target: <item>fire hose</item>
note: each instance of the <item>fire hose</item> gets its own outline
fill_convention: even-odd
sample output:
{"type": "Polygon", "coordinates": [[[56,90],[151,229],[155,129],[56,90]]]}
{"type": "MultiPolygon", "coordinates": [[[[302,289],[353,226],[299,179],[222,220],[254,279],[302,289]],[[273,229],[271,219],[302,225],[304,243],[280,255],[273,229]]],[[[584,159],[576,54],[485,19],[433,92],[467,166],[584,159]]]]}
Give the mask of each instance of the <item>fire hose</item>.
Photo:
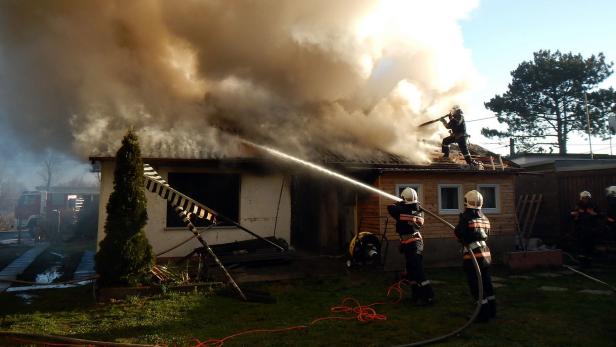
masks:
{"type": "MultiPolygon", "coordinates": [[[[270,147],[264,146],[242,138],[237,137],[238,141],[266,152],[271,155],[285,160],[294,162],[315,171],[326,174],[334,178],[351,184],[362,189],[376,193],[389,199],[398,202],[402,201],[402,199],[394,195],[385,192],[377,188],[323,167],[282,152],[270,147]]],[[[430,339],[409,344],[397,346],[399,347],[416,346],[420,346],[442,341],[461,332],[469,326],[477,317],[481,308],[481,303],[483,299],[483,289],[481,272],[479,265],[473,252],[469,250],[471,255],[476,273],[478,284],[478,296],[477,305],[473,314],[469,320],[461,327],[447,334],[430,339]]],[[[423,209],[423,211],[449,227],[455,229],[453,225],[429,210],[423,209]]]]}
{"type": "MultiPolygon", "coordinates": [[[[438,336],[433,338],[411,343],[394,346],[397,347],[407,347],[422,346],[446,340],[447,339],[460,333],[471,325],[478,315],[481,309],[483,298],[483,291],[482,276],[480,268],[474,253],[469,249],[473,263],[477,278],[478,293],[478,297],[475,309],[472,315],[466,323],[458,328],[444,335],[438,336]]],[[[446,225],[452,229],[456,228],[450,223],[434,213],[422,207],[422,210],[446,225]]]]}

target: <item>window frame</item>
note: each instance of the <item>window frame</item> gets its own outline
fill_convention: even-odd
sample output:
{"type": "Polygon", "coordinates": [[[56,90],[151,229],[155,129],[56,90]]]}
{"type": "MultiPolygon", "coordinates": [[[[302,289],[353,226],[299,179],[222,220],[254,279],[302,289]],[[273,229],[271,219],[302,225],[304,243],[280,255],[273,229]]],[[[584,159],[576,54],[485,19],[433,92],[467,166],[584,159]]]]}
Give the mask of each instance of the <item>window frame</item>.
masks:
{"type": "Polygon", "coordinates": [[[448,215],[454,214],[458,214],[462,211],[463,207],[462,184],[437,184],[438,193],[438,208],[439,214],[448,215]],[[442,209],[442,188],[456,188],[458,192],[458,209],[442,209]]]}
{"type": "Polygon", "coordinates": [[[423,202],[423,190],[424,192],[423,184],[417,183],[397,183],[395,186],[394,195],[398,197],[400,197],[400,188],[403,187],[409,187],[409,186],[414,189],[414,187],[418,187],[419,189],[418,195],[418,199],[420,203],[423,202]]]}
{"type": "Polygon", "coordinates": [[[496,214],[501,213],[500,190],[500,186],[499,184],[491,183],[484,183],[480,184],[477,184],[477,191],[481,192],[480,188],[495,188],[495,208],[490,208],[482,207],[482,211],[485,213],[490,214],[496,214]]]}

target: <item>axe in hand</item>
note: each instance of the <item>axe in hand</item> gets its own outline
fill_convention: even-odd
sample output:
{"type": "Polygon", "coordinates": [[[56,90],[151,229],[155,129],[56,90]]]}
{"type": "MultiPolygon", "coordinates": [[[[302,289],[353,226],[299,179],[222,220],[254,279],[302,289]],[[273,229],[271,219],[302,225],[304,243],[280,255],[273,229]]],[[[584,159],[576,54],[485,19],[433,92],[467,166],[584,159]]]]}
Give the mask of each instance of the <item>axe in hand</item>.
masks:
{"type": "Polygon", "coordinates": [[[450,116],[450,114],[448,113],[443,116],[433,120],[420,124],[418,127],[423,127],[440,121],[445,118],[450,116]]]}

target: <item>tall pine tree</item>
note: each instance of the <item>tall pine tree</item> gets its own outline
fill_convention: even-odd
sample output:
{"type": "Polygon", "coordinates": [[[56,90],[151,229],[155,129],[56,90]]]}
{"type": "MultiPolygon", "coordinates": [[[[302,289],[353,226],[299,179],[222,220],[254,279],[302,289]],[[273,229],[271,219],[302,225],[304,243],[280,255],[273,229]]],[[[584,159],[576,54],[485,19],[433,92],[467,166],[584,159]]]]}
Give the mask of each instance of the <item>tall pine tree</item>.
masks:
{"type": "Polygon", "coordinates": [[[116,165],[114,173],[114,189],[106,206],[107,216],[104,229],[106,236],[100,243],[100,249],[96,256],[96,271],[100,275],[99,282],[101,286],[120,285],[134,285],[148,281],[149,271],[154,261],[152,250],[143,230],[148,218],[146,208],[147,203],[144,190],[143,164],[137,136],[130,130],[122,141],[122,145],[116,155],[116,165]]]}
{"type": "Polygon", "coordinates": [[[485,106],[497,114],[497,120],[508,127],[504,132],[496,129],[482,128],[482,134],[487,137],[507,138],[512,137],[517,138],[522,151],[543,150],[542,146],[557,147],[560,154],[566,154],[568,141],[572,133],[578,133],[585,136],[588,129],[589,117],[591,133],[596,136],[606,135],[608,131],[607,121],[609,116],[616,114],[616,91],[612,88],[602,89],[598,86],[613,73],[612,63],[606,62],[603,54],[593,55],[587,58],[569,53],[553,52],[542,50],[534,53],[533,61],[524,61],[511,73],[512,81],[504,94],[494,96],[485,106]],[[588,106],[588,117],[586,112],[588,106]]]}

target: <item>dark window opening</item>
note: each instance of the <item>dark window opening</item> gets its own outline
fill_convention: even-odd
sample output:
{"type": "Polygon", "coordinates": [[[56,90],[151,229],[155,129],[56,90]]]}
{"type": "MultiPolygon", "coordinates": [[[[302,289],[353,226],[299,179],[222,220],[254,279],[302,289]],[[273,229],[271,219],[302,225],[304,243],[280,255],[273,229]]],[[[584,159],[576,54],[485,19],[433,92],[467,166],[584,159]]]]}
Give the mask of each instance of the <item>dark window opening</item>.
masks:
{"type": "Polygon", "coordinates": [[[483,197],[483,208],[488,209],[497,209],[497,194],[496,187],[494,186],[480,186],[479,191],[483,197]]]}
{"type": "MultiPolygon", "coordinates": [[[[168,182],[174,189],[225,216],[237,222],[239,218],[240,190],[240,176],[236,174],[187,173],[169,173],[168,178],[168,182]]],[[[174,209],[168,201],[167,206],[167,227],[185,227],[185,223],[180,218],[174,209]]],[[[191,220],[196,227],[204,227],[212,224],[205,219],[197,218],[193,216],[191,220]]],[[[232,225],[218,218],[217,225],[222,226],[232,225]]]]}
{"type": "Polygon", "coordinates": [[[409,187],[415,190],[419,199],[421,196],[421,188],[419,184],[399,184],[396,186],[397,188],[396,196],[399,197],[403,190],[409,187]]]}
{"type": "Polygon", "coordinates": [[[443,210],[459,210],[459,191],[458,187],[440,187],[441,194],[440,209],[443,210]]]}

